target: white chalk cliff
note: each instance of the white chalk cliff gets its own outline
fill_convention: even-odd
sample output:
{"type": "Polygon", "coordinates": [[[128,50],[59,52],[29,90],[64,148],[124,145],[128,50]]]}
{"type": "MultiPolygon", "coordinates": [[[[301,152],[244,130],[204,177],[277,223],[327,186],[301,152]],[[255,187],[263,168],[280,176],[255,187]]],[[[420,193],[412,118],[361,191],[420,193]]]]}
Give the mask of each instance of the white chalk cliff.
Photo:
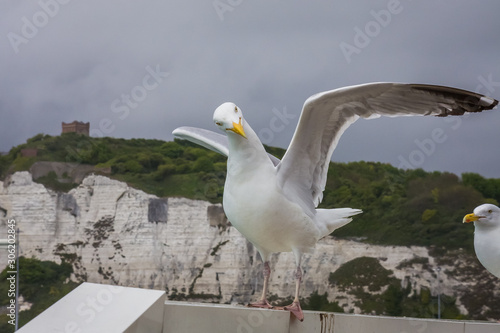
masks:
{"type": "MultiPolygon", "coordinates": [[[[262,287],[261,262],[254,247],[235,229],[227,223],[221,205],[182,198],[160,198],[130,187],[126,184],[103,176],[93,175],[86,177],[78,187],[66,193],[58,193],[32,181],[31,173],[18,171],[0,184],[0,231],[7,229],[7,220],[14,219],[20,230],[21,252],[24,256],[59,262],[64,260],[73,264],[75,280],[166,290],[170,297],[233,303],[244,303],[257,298],[262,287]]],[[[460,311],[465,314],[469,311],[462,300],[473,290],[480,288],[485,279],[498,291],[500,284],[481,269],[474,260],[459,251],[445,259],[430,256],[427,247],[415,247],[375,246],[356,241],[325,238],[318,243],[315,253],[305,258],[303,265],[305,273],[301,293],[305,298],[316,290],[320,294],[327,292],[329,299],[337,301],[346,311],[360,312],[355,296],[345,288],[329,283],[329,275],[345,263],[359,257],[375,257],[383,267],[393,272],[394,277],[410,285],[417,293],[422,287],[430,289],[432,294],[437,294],[436,266],[441,266],[441,293],[456,297],[460,311]],[[477,282],[480,274],[483,282],[477,282]]],[[[274,268],[271,275],[270,292],[280,297],[287,297],[294,292],[294,260],[291,252],[273,255],[271,263],[274,268]]],[[[0,258],[0,269],[5,267],[7,258],[3,254],[0,258]]]]}

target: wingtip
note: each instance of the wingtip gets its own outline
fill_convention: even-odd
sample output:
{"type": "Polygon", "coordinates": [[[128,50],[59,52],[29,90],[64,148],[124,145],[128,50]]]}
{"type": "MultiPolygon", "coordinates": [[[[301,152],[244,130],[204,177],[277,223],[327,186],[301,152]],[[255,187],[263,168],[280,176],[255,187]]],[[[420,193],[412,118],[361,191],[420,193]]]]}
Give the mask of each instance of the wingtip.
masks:
{"type": "Polygon", "coordinates": [[[359,209],[354,209],[355,213],[354,211],[353,215],[350,216],[352,216],[363,213],[363,210],[359,209]]]}
{"type": "Polygon", "coordinates": [[[479,101],[479,104],[487,109],[487,110],[496,108],[499,102],[498,100],[486,96],[482,96],[479,101]]]}

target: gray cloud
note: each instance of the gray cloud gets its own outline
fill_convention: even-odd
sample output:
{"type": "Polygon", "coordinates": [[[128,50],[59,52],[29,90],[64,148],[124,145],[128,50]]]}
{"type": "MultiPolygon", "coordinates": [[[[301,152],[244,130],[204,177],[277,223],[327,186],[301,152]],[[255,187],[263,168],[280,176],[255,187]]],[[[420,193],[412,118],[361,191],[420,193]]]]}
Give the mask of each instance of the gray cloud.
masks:
{"type": "MultiPolygon", "coordinates": [[[[233,101],[240,106],[257,133],[268,128],[277,110],[296,116],[269,137],[269,144],[286,148],[293,134],[304,99],[315,93],[343,86],[374,81],[391,81],[441,84],[477,91],[500,99],[500,45],[498,41],[499,22],[496,16],[500,8],[498,1],[482,1],[481,5],[468,1],[419,2],[407,0],[357,1],[316,1],[293,3],[282,1],[195,1],[180,3],[153,1],[139,2],[111,0],[104,3],[96,1],[41,0],[35,3],[5,2],[0,5],[0,32],[2,48],[0,55],[0,116],[0,151],[6,151],[37,133],[60,134],[60,121],[89,120],[94,133],[126,138],[139,137],[172,140],[171,131],[178,126],[187,125],[215,129],[212,123],[212,111],[224,101],[233,101]],[[160,83],[148,77],[148,68],[169,74],[160,83]],[[341,47],[348,44],[358,49],[348,57],[341,47]],[[223,10],[214,8],[214,3],[226,5],[223,10]],[[356,36],[361,30],[369,39],[356,36]]],[[[464,119],[457,128],[453,122],[435,118],[381,119],[357,122],[344,134],[333,157],[335,161],[373,160],[399,165],[413,155],[414,167],[460,173],[477,172],[489,177],[500,177],[500,160],[494,150],[500,143],[497,125],[500,121],[500,111],[493,111],[464,119]],[[441,128],[447,139],[436,144],[430,155],[417,145],[432,138],[432,131],[441,128]]]]}

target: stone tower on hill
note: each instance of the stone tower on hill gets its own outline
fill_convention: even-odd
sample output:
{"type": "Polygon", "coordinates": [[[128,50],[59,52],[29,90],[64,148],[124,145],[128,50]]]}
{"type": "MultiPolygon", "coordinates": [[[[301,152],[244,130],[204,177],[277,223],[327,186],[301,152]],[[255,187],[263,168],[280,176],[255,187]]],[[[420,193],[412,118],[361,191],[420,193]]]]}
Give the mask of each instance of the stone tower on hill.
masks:
{"type": "Polygon", "coordinates": [[[88,136],[89,136],[89,130],[90,124],[89,122],[85,123],[77,121],[73,121],[72,123],[66,123],[62,122],[62,133],[74,132],[88,136]]]}

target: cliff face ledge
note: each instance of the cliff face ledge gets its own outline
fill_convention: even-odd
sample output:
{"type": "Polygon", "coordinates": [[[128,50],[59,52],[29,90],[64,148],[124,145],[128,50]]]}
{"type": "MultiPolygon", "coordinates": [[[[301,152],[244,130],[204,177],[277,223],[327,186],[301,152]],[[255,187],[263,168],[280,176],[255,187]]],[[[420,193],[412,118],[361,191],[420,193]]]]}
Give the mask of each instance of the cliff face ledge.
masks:
{"type": "MultiPolygon", "coordinates": [[[[20,230],[21,252],[24,256],[59,262],[64,260],[73,264],[75,280],[167,290],[169,297],[203,299],[222,302],[247,302],[258,299],[262,286],[262,264],[254,247],[235,229],[228,224],[220,205],[182,198],[159,198],[130,187],[126,184],[103,176],[90,175],[76,188],[67,193],[56,193],[33,181],[29,172],[17,172],[0,184],[0,230],[5,230],[7,219],[14,219],[20,230]]],[[[440,290],[442,294],[454,296],[462,313],[466,314],[470,311],[461,303],[476,288],[480,288],[479,277],[498,290],[499,283],[469,257],[458,254],[454,257],[440,258],[430,256],[428,248],[414,247],[376,246],[354,241],[325,238],[319,242],[314,253],[305,257],[303,263],[304,277],[301,293],[306,297],[316,291],[320,294],[327,292],[330,300],[335,300],[348,312],[360,312],[355,296],[348,288],[329,281],[330,274],[346,263],[361,257],[374,257],[384,269],[391,271],[391,275],[418,292],[424,287],[436,295],[438,287],[435,268],[440,265],[440,290]]],[[[272,269],[270,292],[280,297],[292,296],[294,288],[294,259],[291,253],[274,254],[271,261],[272,269]]],[[[0,267],[6,267],[6,256],[0,256],[0,267]]]]}

